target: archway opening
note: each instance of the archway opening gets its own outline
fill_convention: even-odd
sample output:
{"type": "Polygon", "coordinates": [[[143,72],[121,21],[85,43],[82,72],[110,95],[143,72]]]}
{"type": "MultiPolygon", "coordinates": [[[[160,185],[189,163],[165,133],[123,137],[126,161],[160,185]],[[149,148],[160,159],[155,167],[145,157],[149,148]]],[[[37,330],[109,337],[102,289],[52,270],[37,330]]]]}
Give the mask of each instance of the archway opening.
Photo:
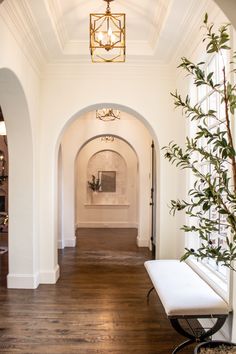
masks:
{"type": "MultiPolygon", "coordinates": [[[[140,164],[136,164],[135,173],[139,173],[139,198],[137,211],[138,219],[138,231],[137,244],[141,247],[152,247],[151,236],[151,214],[152,210],[151,205],[151,195],[152,181],[151,160],[153,140],[157,140],[149,126],[139,115],[134,113],[130,114],[130,109],[122,107],[119,125],[115,122],[110,122],[110,125],[106,122],[96,121],[95,114],[95,110],[91,111],[88,106],[88,112],[78,113],[72,118],[71,123],[64,131],[60,141],[60,168],[62,197],[61,207],[60,205],[58,214],[62,217],[58,224],[62,226],[59,232],[61,239],[58,243],[60,249],[66,246],[72,246],[76,245],[75,232],[77,224],[76,215],[74,208],[75,196],[76,175],[74,171],[76,166],[76,157],[79,151],[96,139],[101,139],[102,136],[110,135],[121,141],[125,141],[135,150],[140,164]]],[[[87,190],[88,175],[84,175],[83,180],[84,190],[87,190]]],[[[154,194],[157,194],[158,183],[155,183],[155,189],[154,194]]],[[[155,240],[158,240],[158,230],[155,230],[155,240]]],[[[157,172],[154,177],[158,179],[159,171],[157,167],[157,172]]],[[[160,212],[157,208],[156,214],[160,212]]],[[[156,221],[159,217],[157,214],[156,221]]],[[[82,203],[86,203],[86,199],[82,203]]],[[[117,110],[120,107],[116,106],[117,110]]],[[[159,156],[158,149],[157,156],[159,156]]],[[[101,193],[99,197],[101,200],[101,193]]]]}
{"type": "Polygon", "coordinates": [[[9,179],[8,208],[9,221],[8,236],[8,265],[7,286],[10,288],[35,288],[39,285],[38,266],[38,255],[36,251],[36,242],[34,232],[34,226],[33,186],[34,182],[33,165],[33,147],[30,117],[26,97],[23,89],[19,80],[11,70],[7,69],[0,69],[0,103],[5,121],[6,125],[8,147],[9,179]]]}

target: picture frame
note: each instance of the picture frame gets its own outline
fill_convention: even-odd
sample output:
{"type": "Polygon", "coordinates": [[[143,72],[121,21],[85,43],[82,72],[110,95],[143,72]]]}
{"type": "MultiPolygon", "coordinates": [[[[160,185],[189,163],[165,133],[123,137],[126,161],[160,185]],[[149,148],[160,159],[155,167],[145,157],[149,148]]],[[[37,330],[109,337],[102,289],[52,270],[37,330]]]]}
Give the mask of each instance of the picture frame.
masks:
{"type": "Polygon", "coordinates": [[[98,171],[98,176],[100,184],[100,186],[99,191],[102,192],[112,193],[116,192],[116,171],[98,171]]]}

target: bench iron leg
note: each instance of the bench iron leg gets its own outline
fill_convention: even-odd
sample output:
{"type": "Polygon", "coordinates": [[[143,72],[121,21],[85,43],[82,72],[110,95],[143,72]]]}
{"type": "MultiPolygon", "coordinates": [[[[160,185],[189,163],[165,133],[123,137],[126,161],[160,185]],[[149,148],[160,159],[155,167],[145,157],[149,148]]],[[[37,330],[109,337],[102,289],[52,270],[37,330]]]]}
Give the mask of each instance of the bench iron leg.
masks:
{"type": "Polygon", "coordinates": [[[227,317],[225,316],[226,317],[221,317],[217,318],[217,320],[215,324],[214,324],[212,328],[207,331],[200,336],[199,339],[201,341],[207,340],[207,338],[211,336],[217,332],[224,324],[226,320],[227,317]]]}
{"type": "Polygon", "coordinates": [[[148,291],[147,296],[147,304],[149,304],[149,297],[151,293],[154,289],[154,287],[153,287],[148,291]]]}
{"type": "MultiPolygon", "coordinates": [[[[178,346],[175,349],[172,353],[173,354],[177,353],[180,350],[186,346],[195,342],[200,342],[204,341],[209,340],[209,337],[216,333],[223,325],[225,323],[227,316],[220,316],[222,317],[217,317],[217,321],[216,322],[211,329],[208,330],[201,334],[200,336],[194,335],[188,332],[180,325],[179,320],[178,318],[169,318],[170,321],[174,329],[180,334],[190,339],[182,343],[178,346]]],[[[184,317],[181,319],[185,319],[184,317]]]]}

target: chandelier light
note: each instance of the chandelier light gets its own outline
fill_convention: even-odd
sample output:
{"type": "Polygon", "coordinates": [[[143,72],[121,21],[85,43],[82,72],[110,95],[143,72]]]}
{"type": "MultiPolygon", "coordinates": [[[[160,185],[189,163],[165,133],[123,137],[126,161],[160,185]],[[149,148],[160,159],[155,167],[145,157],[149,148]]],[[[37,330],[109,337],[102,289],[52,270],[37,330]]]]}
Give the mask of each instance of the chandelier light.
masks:
{"type": "Polygon", "coordinates": [[[101,120],[104,121],[112,121],[116,119],[120,119],[120,112],[119,110],[115,110],[108,108],[102,108],[104,109],[96,110],[96,118],[101,120]]]}
{"type": "Polygon", "coordinates": [[[101,141],[108,142],[113,142],[114,140],[114,136],[108,135],[104,136],[102,136],[101,139],[101,141]]]}
{"type": "Polygon", "coordinates": [[[90,14],[90,50],[91,54],[92,62],[96,63],[107,62],[124,62],[125,60],[125,14],[123,13],[111,13],[110,4],[111,0],[103,0],[107,2],[106,13],[96,13],[90,14]]]}

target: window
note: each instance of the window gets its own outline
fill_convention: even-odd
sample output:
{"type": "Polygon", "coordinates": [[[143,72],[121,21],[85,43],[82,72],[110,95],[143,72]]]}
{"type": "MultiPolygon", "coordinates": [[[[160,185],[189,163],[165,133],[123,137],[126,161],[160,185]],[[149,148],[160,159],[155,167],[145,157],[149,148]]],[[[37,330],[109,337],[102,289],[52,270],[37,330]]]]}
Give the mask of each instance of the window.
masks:
{"type": "MultiPolygon", "coordinates": [[[[205,86],[199,86],[195,93],[197,102],[196,103],[201,105],[201,108],[205,111],[211,109],[217,112],[217,119],[209,117],[207,123],[209,131],[213,133],[225,123],[225,106],[221,103],[219,95],[209,88],[205,86]]],[[[210,210],[206,211],[206,216],[213,220],[217,220],[217,231],[212,232],[210,235],[210,240],[214,246],[221,245],[223,248],[226,243],[227,229],[225,226],[225,216],[218,213],[215,209],[211,207],[210,210]]],[[[214,82],[222,83],[223,79],[223,73],[222,68],[227,62],[226,53],[222,55],[220,54],[213,55],[206,64],[205,69],[207,74],[214,72],[213,78],[214,82]]],[[[221,265],[217,265],[215,261],[211,259],[208,259],[203,261],[199,261],[201,264],[201,269],[204,269],[203,264],[206,268],[206,274],[209,270],[214,273],[214,278],[216,274],[223,282],[227,283],[229,272],[227,268],[221,265]]],[[[199,170],[203,172],[211,175],[212,180],[217,178],[215,171],[209,162],[203,161],[197,156],[199,170]]],[[[189,241],[188,247],[196,248],[200,248],[200,241],[196,235],[192,235],[189,241]]],[[[206,139],[202,138],[200,142],[200,147],[204,148],[208,152],[213,150],[211,144],[206,144],[206,139]]],[[[198,126],[191,121],[190,128],[190,136],[194,134],[198,131],[198,126]]],[[[194,177],[190,175],[190,186],[193,186],[194,182],[194,177]]],[[[228,167],[228,162],[226,161],[224,166],[228,167]]],[[[195,86],[193,90],[196,90],[195,86]]],[[[226,72],[228,71],[226,67],[226,72]]]]}

